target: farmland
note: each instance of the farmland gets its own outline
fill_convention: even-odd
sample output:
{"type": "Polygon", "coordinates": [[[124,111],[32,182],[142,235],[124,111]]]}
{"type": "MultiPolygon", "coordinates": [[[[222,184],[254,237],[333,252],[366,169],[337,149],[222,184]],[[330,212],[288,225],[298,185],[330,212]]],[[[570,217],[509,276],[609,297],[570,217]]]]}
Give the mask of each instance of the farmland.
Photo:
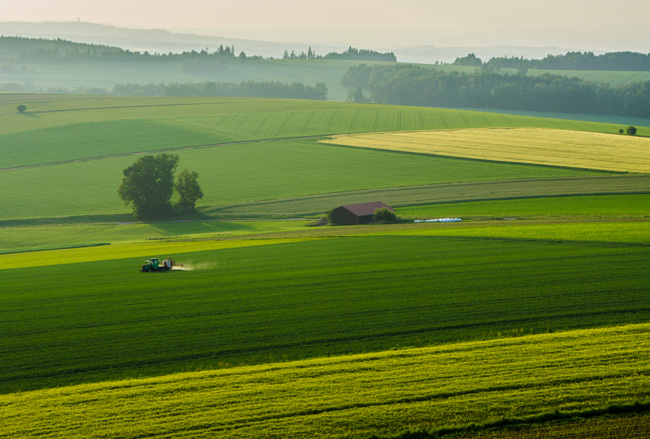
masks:
{"type": "Polygon", "coordinates": [[[562,429],[546,420],[567,419],[583,431],[632,428],[648,416],[648,279],[650,275],[650,179],[646,150],[648,130],[640,127],[638,138],[617,135],[619,125],[452,110],[280,100],[196,98],[131,98],[0,94],[0,274],[3,292],[0,296],[0,409],[9,421],[0,427],[0,436],[80,436],[91,427],[97,436],[138,436],[345,437],[399,437],[409,430],[432,432],[448,429],[471,437],[501,420],[522,420],[530,432],[562,429]],[[197,171],[205,195],[196,214],[180,221],[136,223],[115,193],[123,172],[141,153],[178,153],[181,167],[197,171]],[[336,205],[381,200],[407,218],[459,216],[466,220],[456,224],[405,224],[344,227],[304,227],[336,205]],[[338,145],[322,142],[331,136],[351,135],[398,138],[422,136],[450,148],[444,152],[379,145],[338,145]],[[185,264],[188,271],[148,274],[137,272],[145,258],[167,256],[185,264]],[[618,406],[629,407],[631,417],[607,419],[595,413],[616,413],[618,406]],[[462,153],[462,144],[480,145],[470,154],[462,153]],[[26,115],[15,112],[19,102],[28,105],[26,115]],[[479,432],[465,428],[475,422],[479,432]]]}
{"type": "Polygon", "coordinates": [[[520,337],[504,340],[455,344],[444,346],[329,358],[271,365],[179,374],[159,378],[100,383],[0,396],[6,422],[0,429],[1,436],[47,435],[52,436],[83,437],[91,428],[95,436],[137,437],[150,434],[179,437],[213,437],[217,435],[243,437],[341,437],[391,437],[406,430],[425,432],[447,427],[461,427],[471,422],[480,425],[511,418],[524,418],[551,412],[575,414],[607,404],[625,403],[628,399],[644,399],[648,397],[647,375],[650,371],[649,328],[647,324],[604,329],[520,337]]]}
{"type": "Polygon", "coordinates": [[[520,128],[516,129],[498,129],[446,130],[388,133],[379,133],[336,136],[327,141],[335,144],[371,148],[497,161],[524,163],[625,172],[650,172],[650,139],[626,136],[533,128],[520,128]]]}

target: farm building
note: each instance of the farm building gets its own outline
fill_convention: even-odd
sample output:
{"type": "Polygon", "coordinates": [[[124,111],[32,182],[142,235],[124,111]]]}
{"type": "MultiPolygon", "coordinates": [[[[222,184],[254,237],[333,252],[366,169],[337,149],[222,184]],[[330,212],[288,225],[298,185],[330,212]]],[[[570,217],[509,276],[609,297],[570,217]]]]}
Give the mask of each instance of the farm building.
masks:
{"type": "Polygon", "coordinates": [[[373,221],[373,216],[376,210],[382,208],[386,208],[395,213],[394,209],[380,201],[375,202],[363,203],[359,204],[345,205],[333,209],[332,214],[332,222],[341,225],[351,225],[366,224],[373,221]]]}

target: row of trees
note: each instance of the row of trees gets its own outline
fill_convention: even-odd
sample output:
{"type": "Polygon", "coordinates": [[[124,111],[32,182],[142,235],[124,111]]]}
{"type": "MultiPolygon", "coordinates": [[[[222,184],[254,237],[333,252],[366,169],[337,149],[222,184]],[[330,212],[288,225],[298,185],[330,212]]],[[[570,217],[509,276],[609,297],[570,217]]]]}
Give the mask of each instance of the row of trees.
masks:
{"type": "Polygon", "coordinates": [[[72,61],[131,61],[135,60],[144,61],[170,61],[181,62],[191,60],[206,60],[237,61],[260,60],[261,56],[247,56],[243,51],[237,54],[234,46],[222,45],[212,52],[207,48],[200,51],[193,50],[180,53],[154,54],[147,52],[132,51],[112,46],[94,44],[78,43],[60,39],[55,40],[0,36],[0,62],[11,63],[51,62],[72,61]]]}
{"type": "Polygon", "coordinates": [[[234,97],[253,97],[276,98],[320,100],[327,100],[328,88],[324,82],[318,83],[313,86],[296,83],[289,84],[276,81],[261,82],[251,81],[246,81],[239,83],[231,83],[207,81],[202,83],[146,84],[118,84],[114,86],[112,94],[127,96],[139,95],[148,96],[188,97],[193,96],[234,97]]]}
{"type": "Polygon", "coordinates": [[[650,117],[650,82],[640,82],[614,87],[607,84],[587,82],[577,78],[546,74],[537,76],[509,75],[483,71],[471,73],[448,72],[411,65],[379,66],[362,65],[350,67],[340,82],[350,89],[350,101],[366,100],[377,103],[403,105],[446,107],[487,108],[557,112],[603,114],[642,117],[650,117]],[[370,90],[370,98],[365,97],[362,90],[370,90]]]}
{"type": "Polygon", "coordinates": [[[453,65],[481,67],[486,70],[497,70],[502,68],[564,70],[624,71],[650,71],[650,55],[645,53],[629,52],[614,52],[596,55],[592,52],[568,52],[563,55],[548,55],[542,59],[528,59],[521,57],[494,57],[485,63],[472,52],[464,57],[459,57],[454,61],[453,65]]]}
{"type": "Polygon", "coordinates": [[[351,45],[346,51],[339,53],[335,52],[331,52],[323,56],[317,55],[310,46],[306,54],[304,51],[296,55],[295,50],[290,53],[286,50],[283,55],[283,59],[333,59],[348,60],[371,61],[376,61],[397,62],[394,52],[382,53],[371,50],[353,48],[351,45]]]}
{"type": "Polygon", "coordinates": [[[203,197],[203,193],[198,182],[198,173],[184,169],[174,181],[174,173],[179,161],[179,156],[171,154],[163,153],[155,156],[151,155],[142,156],[132,165],[123,171],[124,177],[122,182],[118,188],[118,194],[125,204],[132,206],[134,217],[139,220],[149,220],[166,218],[176,214],[181,214],[195,211],[195,205],[197,200],[203,197]],[[171,200],[174,193],[178,194],[178,199],[173,205],[171,200]]]}
{"type": "MultiPolygon", "coordinates": [[[[154,54],[147,52],[132,51],[110,46],[70,42],[62,39],[50,40],[0,36],[0,62],[9,63],[31,63],[35,62],[92,61],[170,61],[183,63],[183,69],[188,72],[219,68],[219,63],[239,61],[262,60],[262,56],[248,56],[242,51],[237,54],[234,46],[221,46],[212,52],[207,48],[200,51],[193,50],[180,53],[154,54]]],[[[307,52],[296,53],[285,50],[282,59],[341,59],[369,61],[382,61],[397,62],[394,53],[382,53],[371,50],[350,47],[342,53],[331,52],[323,56],[319,55],[310,47],[307,52]]]]}

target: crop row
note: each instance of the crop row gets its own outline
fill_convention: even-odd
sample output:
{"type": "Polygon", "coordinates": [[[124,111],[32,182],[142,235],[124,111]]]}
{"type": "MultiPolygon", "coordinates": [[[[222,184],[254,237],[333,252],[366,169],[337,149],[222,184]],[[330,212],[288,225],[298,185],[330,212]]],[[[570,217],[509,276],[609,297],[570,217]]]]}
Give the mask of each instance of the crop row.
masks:
{"type": "Polygon", "coordinates": [[[648,400],[650,395],[646,380],[650,370],[650,327],[646,324],[613,328],[589,330],[405,350],[174,375],[156,378],[90,384],[0,396],[3,418],[0,437],[37,436],[57,437],[100,436],[138,437],[144,434],[179,437],[366,437],[371,434],[390,435],[407,429],[431,430],[471,423],[485,423],[512,417],[531,416],[556,410],[568,412],[648,400]]]}
{"type": "MultiPolygon", "coordinates": [[[[228,364],[257,364],[279,359],[294,359],[452,342],[648,320],[647,284],[650,256],[647,247],[631,243],[566,242],[522,239],[382,235],[281,243],[253,241],[249,247],[179,253],[177,260],[197,267],[196,271],[155,274],[138,273],[142,258],[10,269],[3,270],[3,294],[0,299],[3,363],[0,379],[3,392],[57,386],[64,384],[219,367],[228,364]]],[[[165,243],[165,253],[150,256],[174,256],[174,243],[165,243]]],[[[86,251],[120,251],[109,246],[86,251]]],[[[202,243],[181,243],[185,252],[193,244],[199,248],[202,243]]],[[[238,244],[215,243],[215,247],[238,244]]]]}

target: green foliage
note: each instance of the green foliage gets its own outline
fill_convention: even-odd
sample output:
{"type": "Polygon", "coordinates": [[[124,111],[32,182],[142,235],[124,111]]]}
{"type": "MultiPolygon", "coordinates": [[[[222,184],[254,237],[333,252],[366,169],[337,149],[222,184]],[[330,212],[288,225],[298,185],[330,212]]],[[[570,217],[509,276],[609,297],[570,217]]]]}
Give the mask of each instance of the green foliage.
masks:
{"type": "Polygon", "coordinates": [[[637,128],[631,125],[626,128],[626,133],[629,135],[636,135],[637,131],[637,128]]]}
{"type": "Polygon", "coordinates": [[[522,57],[495,57],[490,59],[486,64],[492,68],[516,68],[522,64],[534,69],[565,70],[617,71],[650,71],[650,54],[629,52],[613,52],[597,55],[592,52],[568,52],[563,55],[548,55],[542,59],[525,59],[522,57]]]}
{"type": "Polygon", "coordinates": [[[297,82],[290,83],[284,83],[277,81],[260,82],[256,81],[245,81],[238,83],[230,83],[206,81],[201,83],[148,84],[148,85],[132,83],[128,84],[116,84],[113,88],[113,95],[129,96],[138,95],[146,96],[191,97],[203,96],[210,97],[249,97],[294,99],[327,100],[327,86],[323,81],[312,86],[297,82]]]}
{"type": "Polygon", "coordinates": [[[17,106],[17,110],[19,113],[23,113],[25,112],[27,108],[24,104],[21,104],[17,106]]]}
{"type": "Polygon", "coordinates": [[[178,193],[180,198],[176,204],[176,208],[182,213],[192,212],[195,211],[195,207],[197,200],[203,197],[203,193],[200,186],[197,181],[198,177],[198,173],[195,171],[190,172],[185,168],[178,176],[175,184],[174,185],[174,190],[178,193]]]}
{"type": "Polygon", "coordinates": [[[374,213],[373,217],[373,221],[377,223],[386,223],[388,224],[392,223],[396,223],[400,221],[395,212],[387,208],[378,208],[374,213]]]}
{"type": "Polygon", "coordinates": [[[453,64],[453,65],[464,66],[469,66],[478,67],[482,66],[483,62],[480,58],[476,57],[474,53],[470,53],[465,57],[457,57],[453,64]]]}
{"type": "Polygon", "coordinates": [[[124,178],[118,189],[118,194],[127,206],[132,205],[134,217],[139,220],[161,219],[172,215],[171,199],[174,187],[173,172],[179,161],[179,156],[163,153],[156,156],[149,155],[140,157],[135,163],[123,171],[124,178]]]}
{"type": "MultiPolygon", "coordinates": [[[[523,75],[525,66],[518,66],[520,75],[510,75],[490,72],[486,69],[480,72],[459,73],[455,71],[450,72],[413,65],[375,66],[365,66],[366,72],[355,69],[356,76],[373,78],[369,86],[372,92],[371,101],[377,103],[401,105],[484,108],[555,112],[607,114],[650,118],[650,107],[646,104],[650,96],[650,81],[632,83],[614,88],[607,84],[586,82],[578,78],[547,74],[539,75],[523,75]]],[[[352,87],[362,84],[346,76],[346,82],[352,87]]]]}

